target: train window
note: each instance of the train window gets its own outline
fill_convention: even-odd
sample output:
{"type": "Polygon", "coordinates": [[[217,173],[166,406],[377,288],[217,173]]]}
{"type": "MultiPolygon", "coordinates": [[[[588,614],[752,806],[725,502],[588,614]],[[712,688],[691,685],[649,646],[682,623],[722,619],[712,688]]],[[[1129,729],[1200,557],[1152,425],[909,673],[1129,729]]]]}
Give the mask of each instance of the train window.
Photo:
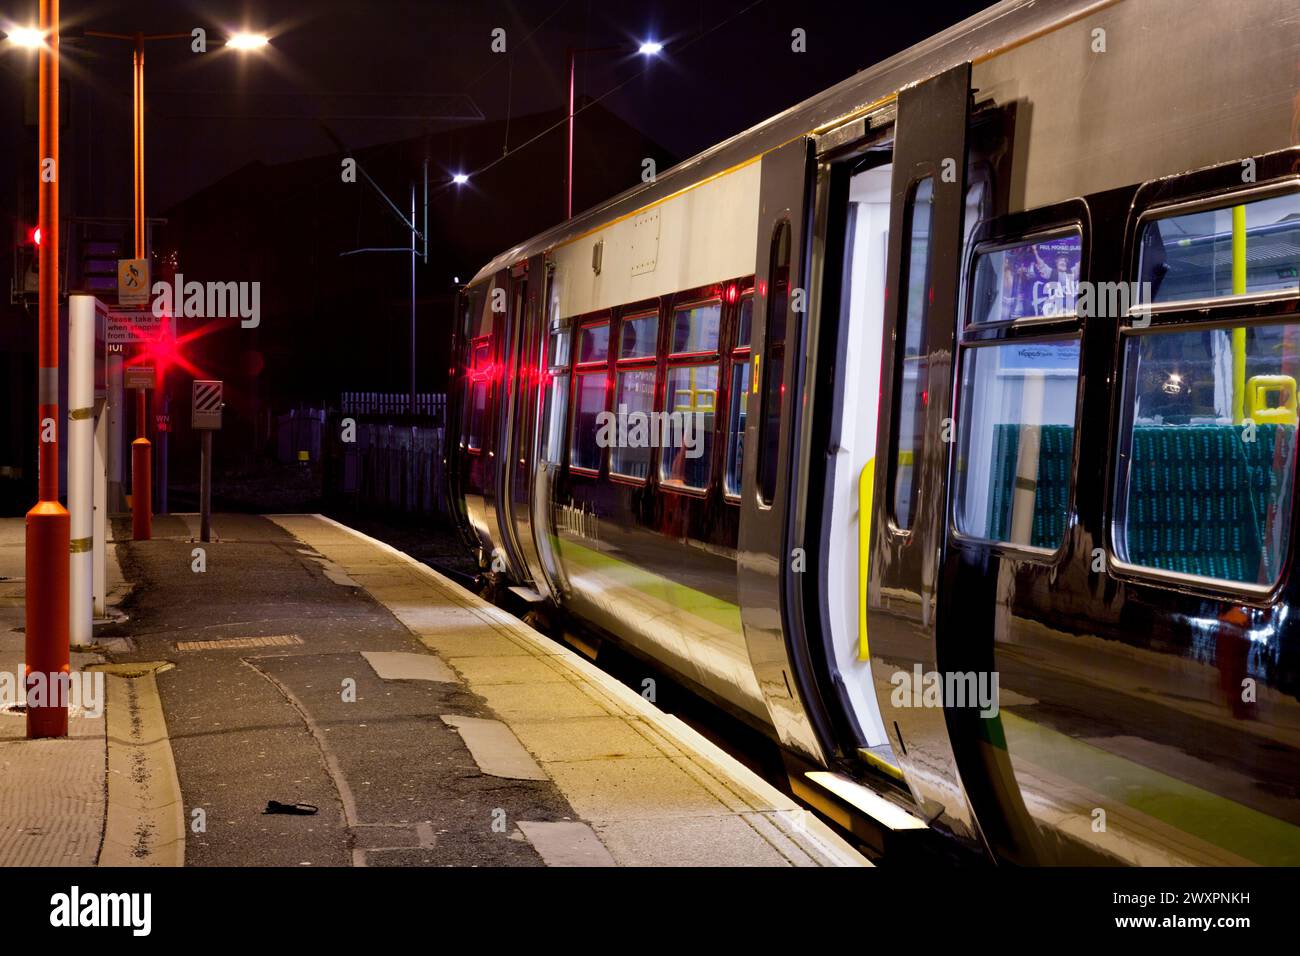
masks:
{"type": "Polygon", "coordinates": [[[626,359],[647,358],[655,356],[657,347],[658,314],[653,314],[634,316],[623,319],[618,359],[622,360],[626,359]]]}
{"type": "Polygon", "coordinates": [[[1079,338],[1030,341],[1018,338],[963,350],[960,407],[965,418],[958,457],[956,524],[959,532],[974,537],[1054,552],[1063,542],[1068,519],[1080,353],[1079,338]]]}
{"type": "Polygon", "coordinates": [[[1132,565],[1247,585],[1268,586],[1279,579],[1288,550],[1296,454],[1297,408],[1296,381],[1300,371],[1300,324],[1276,324],[1229,328],[1167,326],[1127,338],[1124,351],[1125,413],[1120,435],[1115,544],[1119,558],[1132,565]]]}
{"type": "Polygon", "coordinates": [[[574,404],[570,443],[570,468],[596,473],[600,470],[602,449],[598,441],[599,416],[606,408],[608,373],[607,364],[610,330],[608,320],[579,327],[578,354],[574,372],[574,404]]]}
{"type": "Polygon", "coordinates": [[[737,497],[741,494],[743,475],[744,436],[747,419],[747,406],[750,378],[750,339],[752,327],[753,299],[751,294],[741,300],[739,312],[736,345],[732,353],[728,422],[726,469],[724,477],[724,491],[727,496],[737,497]]]}
{"type": "Polygon", "coordinates": [[[735,349],[748,349],[751,343],[752,329],[753,303],[752,294],[746,294],[741,300],[738,319],[738,329],[735,342],[735,349]]]}
{"type": "Polygon", "coordinates": [[[616,414],[616,429],[613,439],[607,443],[611,446],[610,474],[642,481],[649,475],[652,445],[647,430],[653,417],[656,381],[656,365],[658,314],[647,314],[623,318],[616,374],[614,406],[616,414]]]}
{"type": "Polygon", "coordinates": [[[1223,207],[1172,215],[1147,223],[1143,229],[1140,247],[1140,290],[1151,303],[1214,299],[1236,295],[1277,292],[1294,294],[1300,287],[1300,192],[1223,207]],[[1234,242],[1240,245],[1240,255],[1234,255],[1234,242]]]}
{"type": "Polygon", "coordinates": [[[610,329],[608,322],[598,323],[581,327],[577,362],[581,364],[606,361],[608,354],[610,329]]]}
{"type": "Polygon", "coordinates": [[[470,366],[468,370],[469,386],[469,410],[467,434],[467,449],[476,452],[481,451],[485,439],[484,430],[486,419],[491,371],[489,355],[490,349],[489,339],[481,339],[471,344],[470,366]]]}
{"type": "Polygon", "coordinates": [[[1077,227],[1068,233],[981,251],[976,261],[973,290],[967,317],[968,324],[1016,321],[1037,318],[1058,318],[1075,314],[1082,249],[1082,231],[1077,227]]]}
{"type": "Polygon", "coordinates": [[[673,335],[671,345],[671,354],[694,354],[716,352],[718,348],[721,316],[721,302],[712,302],[703,304],[679,308],[674,312],[673,335]]]}
{"type": "Polygon", "coordinates": [[[542,422],[545,430],[542,443],[542,460],[553,465],[560,465],[562,457],[564,444],[564,429],[567,416],[567,408],[569,377],[568,369],[570,337],[567,328],[555,328],[550,332],[548,344],[548,384],[545,392],[542,422]]]}
{"type": "Polygon", "coordinates": [[[908,255],[906,267],[906,309],[898,342],[901,348],[898,364],[896,405],[898,412],[893,448],[893,512],[895,524],[902,530],[910,528],[915,509],[918,487],[914,479],[914,465],[923,444],[928,390],[928,359],[925,342],[925,326],[928,314],[930,227],[933,181],[931,177],[925,177],[915,187],[908,214],[908,255]]]}
{"type": "Polygon", "coordinates": [[[719,364],[674,366],[668,369],[665,393],[665,406],[668,413],[663,424],[665,435],[661,436],[660,478],[663,482],[695,490],[706,489],[710,479],[712,442],[719,375],[719,364]]]}
{"type": "MultiPolygon", "coordinates": [[[[778,469],[780,423],[785,392],[784,379],[784,352],[790,289],[789,280],[791,249],[791,229],[788,221],[782,221],[777,227],[772,241],[769,265],[770,290],[767,301],[766,330],[762,364],[765,369],[758,439],[758,489],[760,500],[764,505],[770,505],[775,497],[778,469]]],[[[758,367],[755,355],[756,376],[758,367]]]]}

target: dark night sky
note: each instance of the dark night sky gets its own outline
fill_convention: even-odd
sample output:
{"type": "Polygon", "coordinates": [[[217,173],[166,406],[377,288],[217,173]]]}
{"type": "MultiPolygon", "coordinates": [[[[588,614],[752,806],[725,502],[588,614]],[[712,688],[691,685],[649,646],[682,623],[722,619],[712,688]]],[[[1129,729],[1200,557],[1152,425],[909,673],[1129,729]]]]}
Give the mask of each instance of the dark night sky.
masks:
{"type": "MultiPolygon", "coordinates": [[[[473,0],[272,0],[238,3],[221,0],[63,0],[64,24],[117,32],[183,32],[200,25],[208,30],[209,53],[194,55],[184,39],[150,43],[146,57],[148,211],[153,214],[250,161],[279,162],[333,151],[314,118],[324,107],[331,125],[353,146],[383,142],[458,123],[429,116],[502,118],[559,107],[566,101],[566,48],[604,46],[655,37],[667,44],[665,54],[649,65],[637,54],[600,53],[579,68],[579,92],[597,97],[616,87],[603,104],[680,157],[688,156],[987,6],[979,0],[946,0],[922,4],[793,2],[789,0],[534,0],[519,3],[473,0]],[[242,25],[272,34],[273,50],[244,56],[220,49],[221,35],[242,25]],[[508,54],[490,52],[490,31],[499,25],[507,30],[508,54]],[[808,53],[792,54],[789,35],[796,26],[807,30],[808,53]]],[[[66,43],[65,77],[84,88],[74,107],[76,159],[90,187],[81,214],[129,214],[130,52],[128,43],[86,38],[66,43]]],[[[0,86],[18,91],[30,55],[9,49],[0,58],[0,86]]],[[[31,22],[36,0],[0,0],[0,14],[10,22],[31,22]]]]}

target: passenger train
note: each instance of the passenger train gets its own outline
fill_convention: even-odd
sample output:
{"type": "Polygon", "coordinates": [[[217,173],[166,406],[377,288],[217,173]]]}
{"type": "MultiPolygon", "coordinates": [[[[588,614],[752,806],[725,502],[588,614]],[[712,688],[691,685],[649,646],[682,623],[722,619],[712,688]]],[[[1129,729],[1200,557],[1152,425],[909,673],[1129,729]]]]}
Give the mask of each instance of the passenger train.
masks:
{"type": "Polygon", "coordinates": [[[447,465],[453,508],[489,579],[657,664],[771,736],[786,754],[796,792],[832,791],[889,832],[937,833],[994,861],[1016,864],[1300,864],[1300,596],[1294,559],[1300,316],[1300,7],[1288,0],[1006,0],[495,258],[463,290],[456,319],[447,465]]]}

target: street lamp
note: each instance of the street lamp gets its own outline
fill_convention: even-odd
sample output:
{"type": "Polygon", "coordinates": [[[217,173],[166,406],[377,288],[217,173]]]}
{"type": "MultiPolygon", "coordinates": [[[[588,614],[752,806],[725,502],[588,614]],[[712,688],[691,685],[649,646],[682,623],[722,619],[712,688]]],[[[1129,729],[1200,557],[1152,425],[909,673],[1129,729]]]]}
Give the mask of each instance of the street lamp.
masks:
{"type": "Polygon", "coordinates": [[[457,173],[452,175],[452,183],[456,185],[463,185],[469,182],[469,175],[462,173],[457,173]]]}
{"type": "Polygon", "coordinates": [[[232,49],[243,51],[255,50],[268,45],[269,39],[266,35],[242,32],[232,35],[225,44],[232,49]]]}
{"type": "MultiPolygon", "coordinates": [[[[626,45],[613,45],[601,47],[580,49],[570,49],[568,53],[569,81],[568,136],[566,187],[566,218],[573,218],[573,178],[576,58],[581,54],[621,51],[629,49],[626,45]]],[[[663,49],[663,44],[656,41],[644,41],[638,45],[637,52],[645,56],[657,56],[663,49]]]]}
{"type": "MultiPolygon", "coordinates": [[[[144,165],[144,43],[159,40],[192,39],[192,33],[146,34],[140,31],[132,34],[86,30],[84,36],[127,41],[133,43],[133,158],[134,180],[134,259],[146,259],[144,165]]],[[[147,390],[142,388],[138,390],[137,413],[137,437],[132,444],[132,523],[134,540],[148,540],[151,536],[152,503],[151,444],[147,437],[148,403],[147,390]]],[[[235,50],[247,51],[265,46],[270,41],[263,35],[240,32],[229,37],[226,44],[235,50]]],[[[166,432],[161,439],[165,444],[166,432]]]]}
{"type": "Polygon", "coordinates": [[[46,33],[38,28],[30,27],[15,27],[4,35],[7,40],[15,45],[29,49],[39,49],[45,45],[46,33]]]}

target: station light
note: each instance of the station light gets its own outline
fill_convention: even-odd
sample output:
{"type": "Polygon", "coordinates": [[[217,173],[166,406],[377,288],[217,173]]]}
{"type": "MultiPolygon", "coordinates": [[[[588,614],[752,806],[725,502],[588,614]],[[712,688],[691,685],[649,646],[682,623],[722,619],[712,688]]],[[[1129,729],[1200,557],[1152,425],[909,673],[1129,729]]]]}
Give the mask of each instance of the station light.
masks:
{"type": "Polygon", "coordinates": [[[639,51],[642,55],[651,56],[659,54],[663,49],[663,44],[656,41],[645,41],[639,45],[639,51]]]}
{"type": "Polygon", "coordinates": [[[45,32],[33,27],[15,27],[7,32],[6,37],[8,41],[16,45],[30,49],[37,49],[44,45],[45,39],[45,32]]]}
{"type": "Polygon", "coordinates": [[[227,41],[226,45],[234,50],[249,51],[254,50],[268,45],[269,39],[266,35],[244,32],[240,32],[231,36],[227,41]]]}

